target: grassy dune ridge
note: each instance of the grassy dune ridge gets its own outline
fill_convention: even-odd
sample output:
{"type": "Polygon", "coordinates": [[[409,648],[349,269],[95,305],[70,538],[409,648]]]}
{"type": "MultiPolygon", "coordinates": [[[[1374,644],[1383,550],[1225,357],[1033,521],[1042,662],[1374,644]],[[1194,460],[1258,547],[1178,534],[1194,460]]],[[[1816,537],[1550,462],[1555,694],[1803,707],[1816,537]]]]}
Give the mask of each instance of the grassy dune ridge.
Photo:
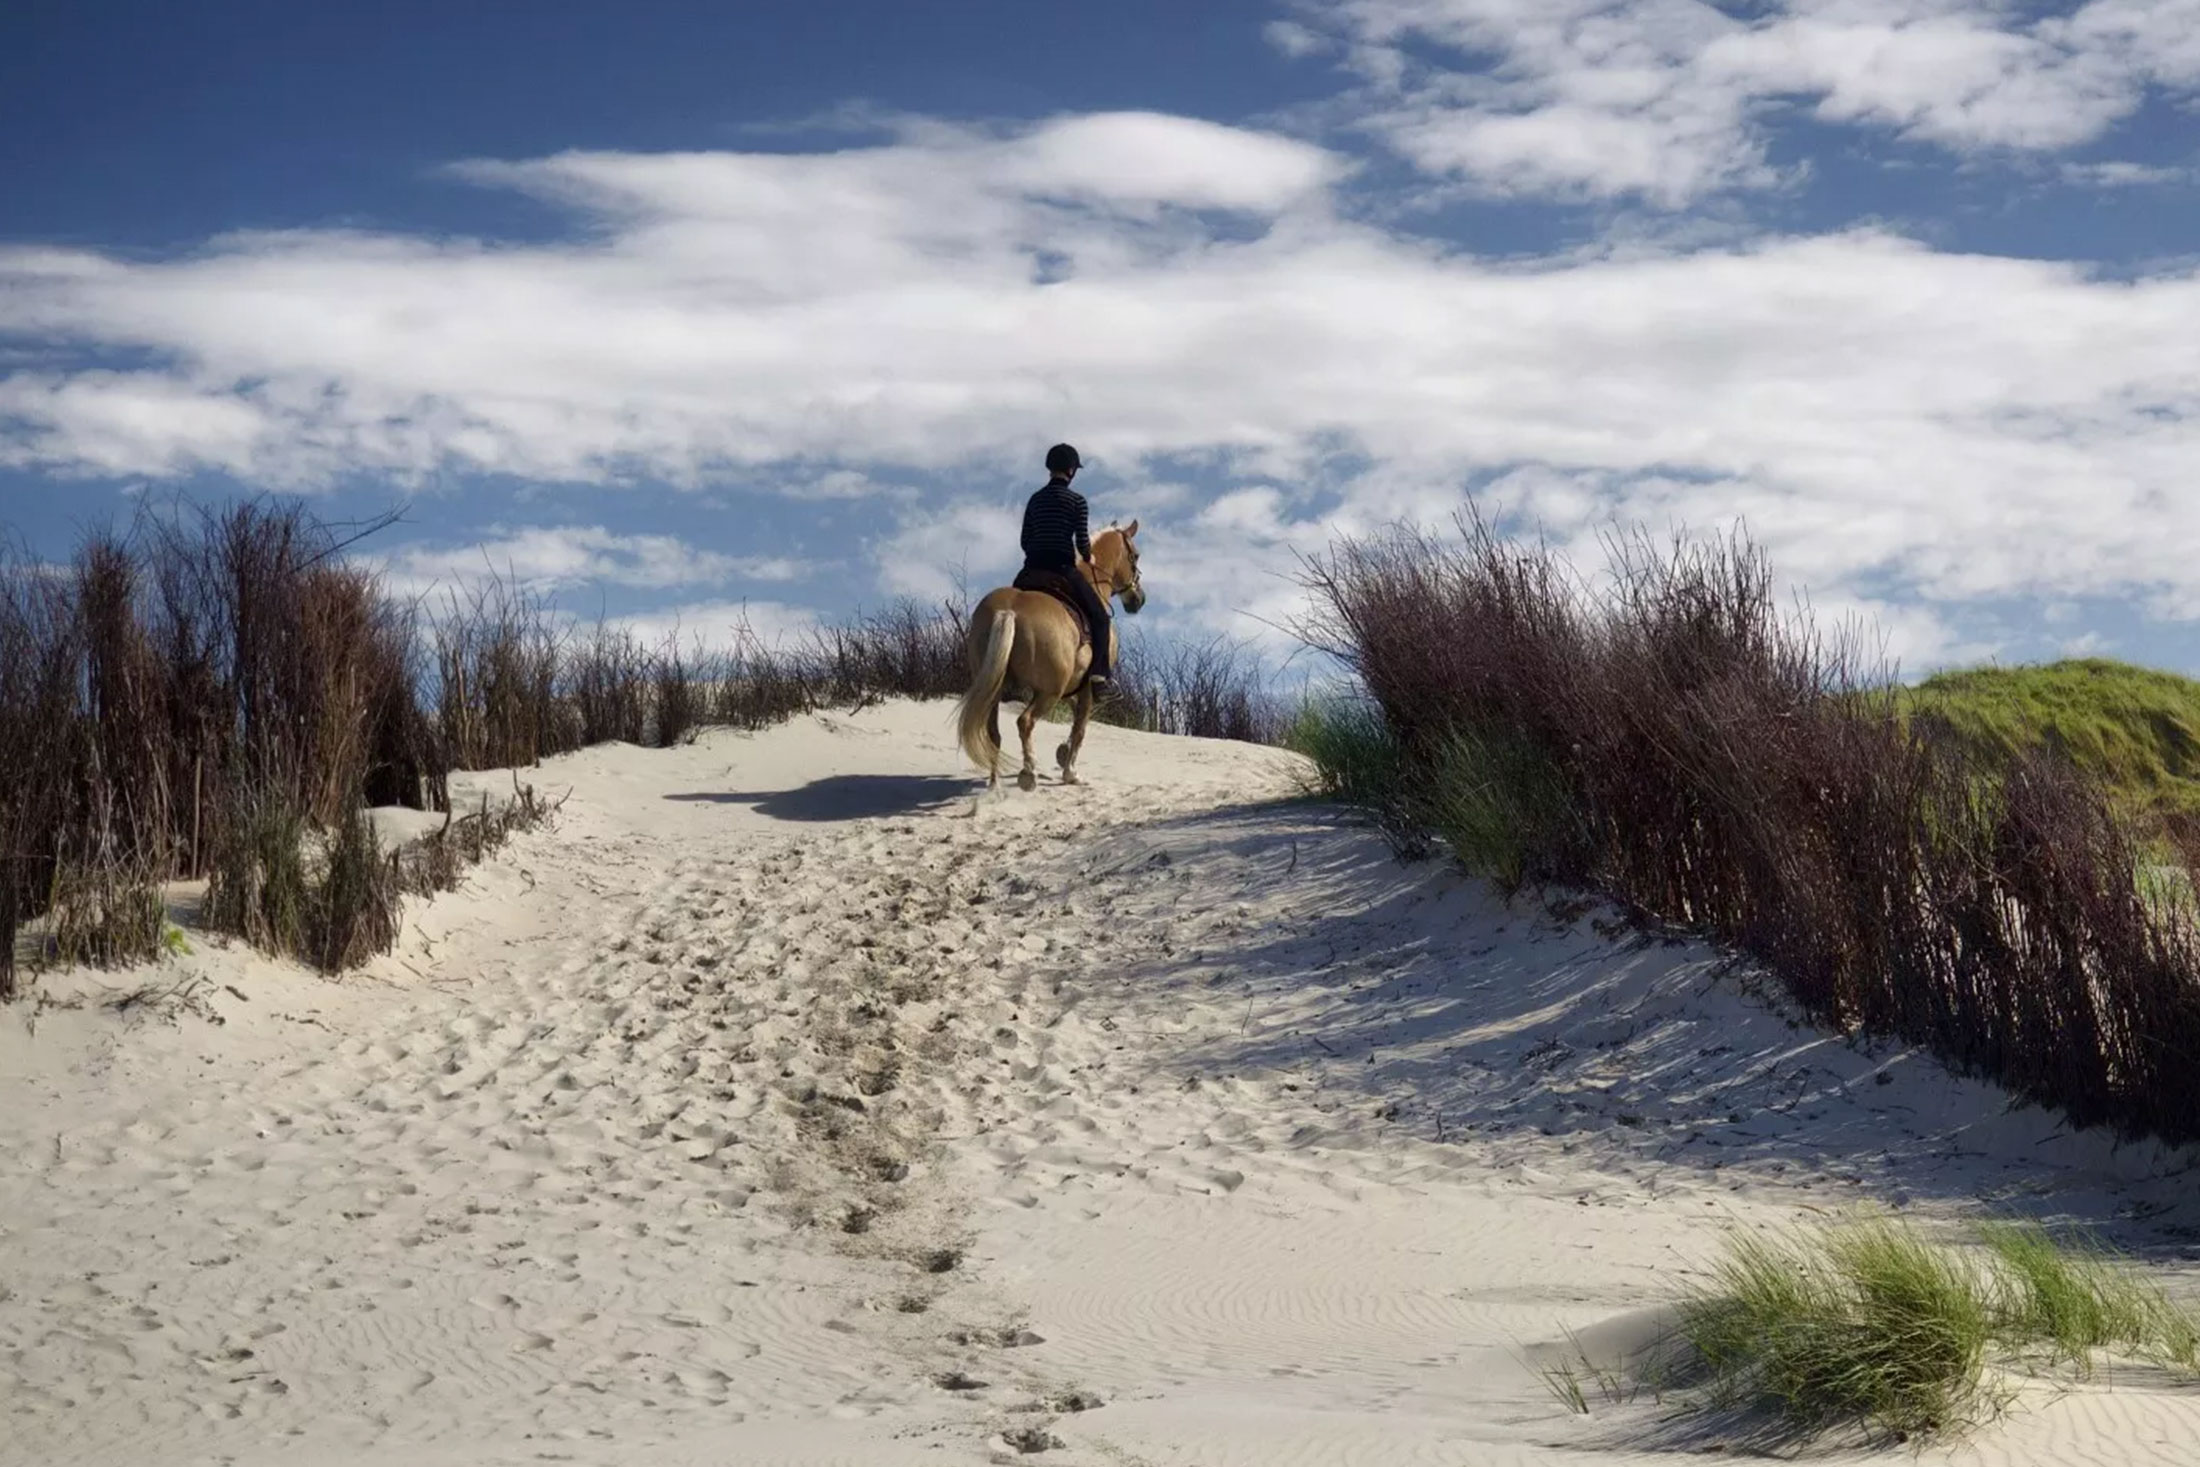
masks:
{"type": "Polygon", "coordinates": [[[2200,814],[2200,680],[2108,659],[2086,658],[2037,665],[1976,668],[1938,673],[1901,692],[1898,703],[1908,718],[1959,742],[1983,762],[2002,767],[2026,752],[2050,751],[2102,781],[2134,813],[2200,814]]]}

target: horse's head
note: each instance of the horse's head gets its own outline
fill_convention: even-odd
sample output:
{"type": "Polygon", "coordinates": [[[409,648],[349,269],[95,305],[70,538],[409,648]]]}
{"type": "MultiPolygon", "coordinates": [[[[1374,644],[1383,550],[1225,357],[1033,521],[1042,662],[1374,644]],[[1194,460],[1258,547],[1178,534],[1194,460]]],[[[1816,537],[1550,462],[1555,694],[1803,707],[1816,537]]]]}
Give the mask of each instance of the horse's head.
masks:
{"type": "Polygon", "coordinates": [[[1139,578],[1139,550],[1135,540],[1140,523],[1134,519],[1127,526],[1105,530],[1093,543],[1093,563],[1096,573],[1095,578],[1106,591],[1121,596],[1125,612],[1137,614],[1146,602],[1146,596],[1139,578]]]}

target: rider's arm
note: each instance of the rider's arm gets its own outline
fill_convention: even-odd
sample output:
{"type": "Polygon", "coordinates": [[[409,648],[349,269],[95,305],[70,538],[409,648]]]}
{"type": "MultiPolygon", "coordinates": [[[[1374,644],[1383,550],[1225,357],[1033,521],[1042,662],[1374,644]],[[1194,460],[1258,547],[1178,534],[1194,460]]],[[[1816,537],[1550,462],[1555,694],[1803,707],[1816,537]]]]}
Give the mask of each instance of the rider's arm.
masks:
{"type": "Polygon", "coordinates": [[[1088,533],[1089,520],[1087,503],[1082,496],[1074,496],[1073,518],[1074,530],[1074,542],[1081,560],[1089,563],[1093,557],[1088,533]]]}

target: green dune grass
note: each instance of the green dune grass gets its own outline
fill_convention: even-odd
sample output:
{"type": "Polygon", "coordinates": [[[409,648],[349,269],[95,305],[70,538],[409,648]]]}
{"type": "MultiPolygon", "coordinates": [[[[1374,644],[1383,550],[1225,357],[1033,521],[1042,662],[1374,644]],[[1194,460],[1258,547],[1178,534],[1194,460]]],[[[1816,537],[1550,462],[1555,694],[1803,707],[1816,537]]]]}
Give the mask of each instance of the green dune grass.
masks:
{"type": "Polygon", "coordinates": [[[1940,673],[1898,693],[1898,705],[1909,718],[1931,722],[1992,761],[2028,748],[2052,748],[2105,783],[2131,813],[2170,812],[2200,814],[2200,680],[2106,659],[2076,659],[2031,666],[1976,668],[1940,673]]]}

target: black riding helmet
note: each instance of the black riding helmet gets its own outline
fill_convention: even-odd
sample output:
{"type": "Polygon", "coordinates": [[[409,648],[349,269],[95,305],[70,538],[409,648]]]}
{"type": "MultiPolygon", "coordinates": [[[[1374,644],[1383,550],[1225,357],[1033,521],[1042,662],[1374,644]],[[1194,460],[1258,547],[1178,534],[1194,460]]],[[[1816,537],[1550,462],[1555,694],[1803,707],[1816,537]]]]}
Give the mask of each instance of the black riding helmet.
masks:
{"type": "Polygon", "coordinates": [[[1049,472],[1060,473],[1081,469],[1081,461],[1076,449],[1069,444],[1063,443],[1052,446],[1046,455],[1045,466],[1049,472]]]}

